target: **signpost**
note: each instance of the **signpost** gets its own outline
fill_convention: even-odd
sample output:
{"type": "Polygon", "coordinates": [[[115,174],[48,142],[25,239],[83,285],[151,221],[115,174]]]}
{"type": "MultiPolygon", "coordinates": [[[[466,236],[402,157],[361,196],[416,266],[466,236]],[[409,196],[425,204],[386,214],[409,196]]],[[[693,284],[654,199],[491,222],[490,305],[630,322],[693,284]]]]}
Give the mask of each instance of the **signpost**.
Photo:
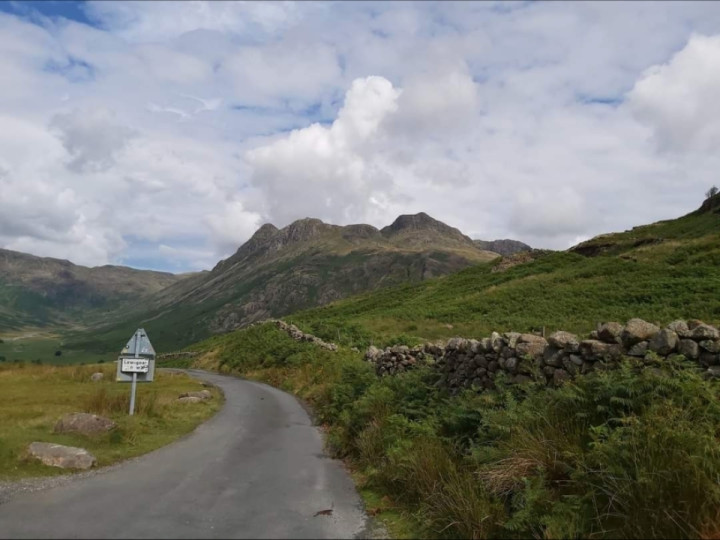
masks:
{"type": "Polygon", "coordinates": [[[135,333],[121,352],[117,362],[116,382],[132,382],[129,414],[133,416],[135,402],[137,382],[152,382],[154,378],[155,358],[155,352],[144,329],[140,328],[135,333]]]}

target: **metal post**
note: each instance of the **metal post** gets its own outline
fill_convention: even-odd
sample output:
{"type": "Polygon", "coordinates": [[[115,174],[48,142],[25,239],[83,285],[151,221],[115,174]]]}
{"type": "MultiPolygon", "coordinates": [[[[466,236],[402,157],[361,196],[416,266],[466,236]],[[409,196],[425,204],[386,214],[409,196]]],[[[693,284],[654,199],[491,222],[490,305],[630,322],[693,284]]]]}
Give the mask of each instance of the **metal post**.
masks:
{"type": "MultiPolygon", "coordinates": [[[[134,409],[136,392],[137,374],[135,371],[132,375],[132,380],[131,393],[129,415],[134,415],[134,409]]],[[[135,334],[134,358],[139,358],[140,334],[139,336],[139,329],[135,334]]]]}
{"type": "Polygon", "coordinates": [[[132,380],[131,393],[130,404],[129,415],[133,415],[134,414],[134,410],[136,391],[137,373],[133,371],[132,376],[132,380]]]}

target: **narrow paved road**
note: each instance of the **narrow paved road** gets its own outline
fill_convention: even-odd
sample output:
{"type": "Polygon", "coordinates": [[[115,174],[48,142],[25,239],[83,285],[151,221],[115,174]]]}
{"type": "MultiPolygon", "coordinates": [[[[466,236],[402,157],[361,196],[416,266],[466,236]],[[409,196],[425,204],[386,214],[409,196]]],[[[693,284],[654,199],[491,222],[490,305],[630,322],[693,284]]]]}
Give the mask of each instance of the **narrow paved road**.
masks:
{"type": "Polygon", "coordinates": [[[358,494],[340,462],[325,457],[320,432],[312,425],[307,413],[293,397],[266,385],[199,371],[191,371],[192,375],[217,385],[225,392],[226,403],[220,412],[190,435],[170,445],[113,469],[48,490],[21,494],[0,506],[0,538],[351,538],[365,535],[366,520],[358,494]],[[314,515],[319,511],[333,508],[330,515],[314,515]]]}

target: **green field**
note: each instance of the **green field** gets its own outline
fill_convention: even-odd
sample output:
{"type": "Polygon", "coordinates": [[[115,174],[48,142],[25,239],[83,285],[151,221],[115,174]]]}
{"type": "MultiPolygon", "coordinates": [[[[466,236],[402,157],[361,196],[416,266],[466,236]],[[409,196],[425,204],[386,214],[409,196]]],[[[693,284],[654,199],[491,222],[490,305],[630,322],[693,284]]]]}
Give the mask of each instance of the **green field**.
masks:
{"type": "Polygon", "coordinates": [[[82,366],[42,366],[6,362],[0,366],[0,393],[3,397],[0,409],[0,480],[12,480],[26,477],[68,474],[65,470],[46,466],[25,456],[25,450],[32,441],[49,442],[86,448],[98,459],[98,466],[106,466],[124,459],[143,454],[167,444],[190,431],[218,410],[223,398],[217,389],[211,388],[214,399],[196,404],[178,403],[176,399],[180,393],[202,389],[201,383],[184,374],[158,371],[154,382],[138,385],[135,416],[128,416],[130,385],[114,382],[115,368],[113,363],[82,366]],[[110,432],[96,437],[53,433],[54,424],[64,413],[87,412],[103,415],[117,421],[118,427],[110,432]],[[100,382],[91,382],[90,375],[99,371],[106,377],[100,382]]]}
{"type": "Polygon", "coordinates": [[[50,364],[57,365],[112,362],[116,359],[125,342],[118,344],[118,349],[116,354],[109,353],[103,354],[82,350],[68,349],[64,337],[57,333],[36,330],[21,333],[9,334],[0,334],[0,365],[5,362],[25,362],[39,364],[50,364]]]}

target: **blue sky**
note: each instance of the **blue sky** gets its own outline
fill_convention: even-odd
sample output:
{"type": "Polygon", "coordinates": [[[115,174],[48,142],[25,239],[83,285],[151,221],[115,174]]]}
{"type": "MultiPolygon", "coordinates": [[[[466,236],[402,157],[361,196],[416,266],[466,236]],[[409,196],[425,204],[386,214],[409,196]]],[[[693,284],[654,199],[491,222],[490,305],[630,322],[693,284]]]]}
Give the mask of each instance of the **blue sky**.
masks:
{"type": "Polygon", "coordinates": [[[233,252],[265,221],[282,227],[301,217],[316,217],[335,224],[369,223],[382,228],[401,213],[426,212],[477,239],[516,238],[537,247],[562,249],[591,236],[681,215],[698,207],[706,190],[718,182],[720,129],[720,6],[710,2],[86,2],[0,2],[0,211],[0,247],[92,265],[121,264],[179,272],[210,268],[233,252]]]}

